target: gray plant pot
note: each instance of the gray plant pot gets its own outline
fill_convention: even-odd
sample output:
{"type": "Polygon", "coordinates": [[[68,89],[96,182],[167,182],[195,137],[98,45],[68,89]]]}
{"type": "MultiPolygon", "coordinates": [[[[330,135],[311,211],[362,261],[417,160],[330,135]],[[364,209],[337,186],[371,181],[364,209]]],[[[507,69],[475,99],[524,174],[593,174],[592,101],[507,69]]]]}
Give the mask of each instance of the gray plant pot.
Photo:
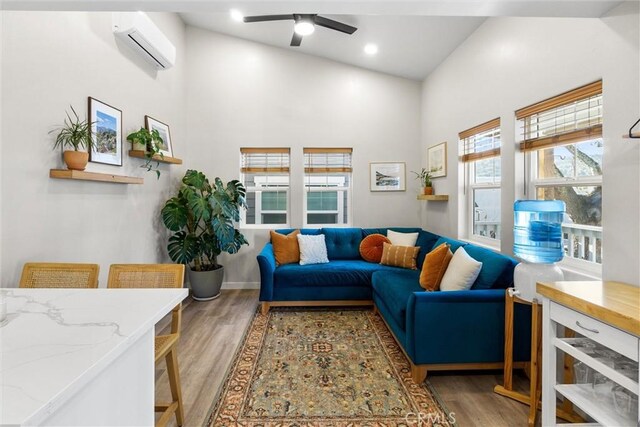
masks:
{"type": "Polygon", "coordinates": [[[216,270],[199,272],[188,269],[189,280],[192,291],[192,299],[199,301],[208,301],[217,298],[220,294],[220,290],[223,282],[224,272],[224,267],[220,265],[220,268],[216,270]]]}

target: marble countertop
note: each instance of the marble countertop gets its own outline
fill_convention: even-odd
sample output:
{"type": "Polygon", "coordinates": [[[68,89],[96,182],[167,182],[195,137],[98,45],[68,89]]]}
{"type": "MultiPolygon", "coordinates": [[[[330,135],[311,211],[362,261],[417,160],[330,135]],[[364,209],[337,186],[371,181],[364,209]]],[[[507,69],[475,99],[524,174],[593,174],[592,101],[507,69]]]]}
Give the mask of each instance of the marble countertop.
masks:
{"type": "Polygon", "coordinates": [[[58,408],[126,350],[188,295],[187,289],[0,289],[0,294],[7,302],[7,318],[0,326],[0,425],[11,424],[39,423],[58,408]]]}

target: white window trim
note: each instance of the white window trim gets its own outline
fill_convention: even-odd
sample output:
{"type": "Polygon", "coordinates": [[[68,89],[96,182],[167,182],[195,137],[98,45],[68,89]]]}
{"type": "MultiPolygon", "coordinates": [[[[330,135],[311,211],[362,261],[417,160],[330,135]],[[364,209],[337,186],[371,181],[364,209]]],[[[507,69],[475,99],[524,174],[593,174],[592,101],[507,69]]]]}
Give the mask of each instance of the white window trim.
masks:
{"type": "MultiPolygon", "coordinates": [[[[467,218],[466,223],[467,231],[466,236],[463,240],[482,246],[500,251],[501,249],[501,237],[495,239],[474,234],[474,214],[475,216],[473,192],[477,189],[502,189],[501,181],[497,183],[472,183],[475,172],[475,162],[467,162],[462,166],[467,168],[467,183],[466,206],[467,218]]],[[[500,220],[501,234],[502,232],[502,225],[500,220]]]]}
{"type": "MultiPolygon", "coordinates": [[[[538,168],[538,155],[533,153],[528,154],[529,160],[529,184],[527,187],[529,199],[537,200],[537,188],[561,186],[575,186],[579,187],[594,186],[602,186],[602,175],[598,176],[588,176],[557,178],[551,178],[541,179],[536,177],[538,168]]],[[[602,264],[598,263],[574,258],[565,255],[562,260],[558,264],[561,268],[565,268],[583,274],[600,278],[602,277],[602,264]]],[[[603,227],[600,228],[603,233],[603,227]]]]}
{"type": "MultiPolygon", "coordinates": [[[[325,227],[346,228],[351,227],[352,217],[351,213],[352,199],[352,194],[351,187],[318,187],[308,186],[305,184],[303,193],[303,227],[308,228],[321,228],[325,227]],[[344,215],[344,201],[343,197],[338,197],[337,201],[338,203],[338,209],[335,211],[323,211],[307,210],[307,193],[310,191],[316,192],[325,191],[332,192],[339,191],[337,192],[345,191],[347,194],[347,216],[348,222],[344,224],[310,224],[307,222],[308,218],[308,213],[337,213],[339,218],[344,215]]],[[[351,176],[349,176],[349,182],[351,182],[351,176]]]]}
{"type": "MultiPolygon", "coordinates": [[[[250,187],[246,189],[247,193],[252,192],[256,194],[256,221],[261,221],[261,214],[266,213],[286,213],[286,220],[284,224],[271,224],[273,223],[265,224],[261,223],[251,224],[246,224],[246,209],[241,211],[240,229],[272,229],[275,227],[290,228],[290,208],[291,204],[290,197],[291,194],[290,187],[250,187]],[[264,191],[274,191],[272,190],[285,191],[287,198],[287,211],[275,210],[271,210],[263,211],[261,208],[261,193],[264,191]]],[[[244,183],[244,174],[241,178],[244,183]]]]}

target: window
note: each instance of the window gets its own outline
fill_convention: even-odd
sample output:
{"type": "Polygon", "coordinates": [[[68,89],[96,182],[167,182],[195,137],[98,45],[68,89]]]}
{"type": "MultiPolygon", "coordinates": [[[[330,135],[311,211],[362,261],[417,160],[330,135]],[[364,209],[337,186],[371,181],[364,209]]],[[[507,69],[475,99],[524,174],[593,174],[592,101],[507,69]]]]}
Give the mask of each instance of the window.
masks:
{"type": "Polygon", "coordinates": [[[528,158],[530,183],[527,190],[531,192],[529,198],[563,200],[566,205],[566,216],[562,227],[563,233],[565,257],[569,258],[569,263],[590,269],[602,263],[602,164],[603,150],[602,127],[602,82],[598,81],[515,112],[522,131],[520,148],[528,158]]]}
{"type": "Polygon", "coordinates": [[[289,148],[241,148],[241,164],[242,180],[247,190],[247,202],[248,208],[244,214],[242,222],[245,225],[284,225],[289,223],[289,175],[290,153],[289,148]]]}
{"type": "Polygon", "coordinates": [[[465,191],[467,203],[467,220],[468,238],[481,241],[493,245],[499,245],[501,233],[501,196],[500,119],[498,118],[459,133],[462,155],[460,159],[463,164],[465,175],[465,191]]]}
{"type": "Polygon", "coordinates": [[[304,195],[304,225],[346,225],[350,223],[351,183],[352,161],[352,148],[304,148],[304,163],[305,169],[304,184],[305,188],[304,195]]]}

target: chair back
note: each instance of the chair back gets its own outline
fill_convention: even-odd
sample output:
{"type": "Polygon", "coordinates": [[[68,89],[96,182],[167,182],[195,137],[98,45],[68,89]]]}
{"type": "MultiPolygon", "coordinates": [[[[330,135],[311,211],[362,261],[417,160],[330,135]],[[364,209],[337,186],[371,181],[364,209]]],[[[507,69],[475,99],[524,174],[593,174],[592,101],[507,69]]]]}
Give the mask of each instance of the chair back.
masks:
{"type": "MultiPolygon", "coordinates": [[[[182,288],[184,284],[184,275],[185,267],[181,264],[112,264],[110,267],[107,288],[182,288]]],[[[172,310],[172,317],[171,334],[179,333],[181,320],[181,304],[179,304],[172,310]]]]}
{"type": "Polygon", "coordinates": [[[25,263],[22,273],[19,285],[20,288],[97,288],[98,284],[99,264],[65,263],[25,263]]]}

